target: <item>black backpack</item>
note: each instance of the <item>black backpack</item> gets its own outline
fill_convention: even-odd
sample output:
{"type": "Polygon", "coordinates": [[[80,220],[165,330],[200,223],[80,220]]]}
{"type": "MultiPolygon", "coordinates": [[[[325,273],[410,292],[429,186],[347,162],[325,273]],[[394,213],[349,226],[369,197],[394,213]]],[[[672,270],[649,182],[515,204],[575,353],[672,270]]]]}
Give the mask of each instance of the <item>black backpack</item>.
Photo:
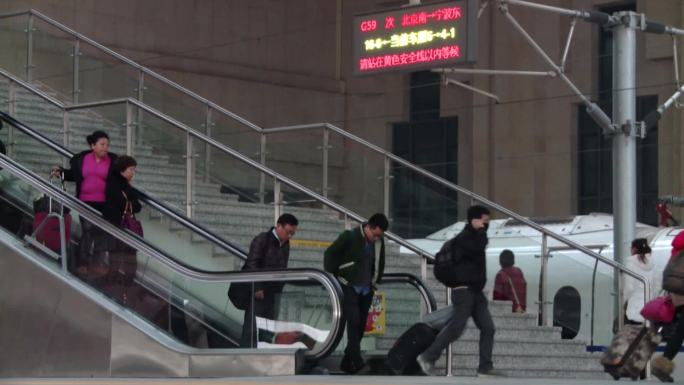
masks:
{"type": "Polygon", "coordinates": [[[445,243],[435,257],[434,268],[434,275],[437,280],[446,286],[453,287],[460,285],[467,281],[467,277],[463,277],[465,270],[458,267],[462,260],[462,253],[459,247],[454,247],[454,239],[453,239],[446,242],[445,243]]]}

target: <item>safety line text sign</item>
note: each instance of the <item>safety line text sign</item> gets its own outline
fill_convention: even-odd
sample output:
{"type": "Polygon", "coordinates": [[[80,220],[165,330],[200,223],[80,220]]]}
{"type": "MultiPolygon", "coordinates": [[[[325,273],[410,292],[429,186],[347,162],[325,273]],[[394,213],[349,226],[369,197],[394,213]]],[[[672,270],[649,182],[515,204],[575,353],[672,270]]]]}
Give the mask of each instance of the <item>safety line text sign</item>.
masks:
{"type": "Polygon", "coordinates": [[[464,62],[474,62],[476,51],[476,0],[461,0],[429,4],[431,5],[406,7],[389,11],[355,16],[353,26],[353,62],[355,74],[366,74],[398,70],[413,70],[430,68],[464,62]]]}

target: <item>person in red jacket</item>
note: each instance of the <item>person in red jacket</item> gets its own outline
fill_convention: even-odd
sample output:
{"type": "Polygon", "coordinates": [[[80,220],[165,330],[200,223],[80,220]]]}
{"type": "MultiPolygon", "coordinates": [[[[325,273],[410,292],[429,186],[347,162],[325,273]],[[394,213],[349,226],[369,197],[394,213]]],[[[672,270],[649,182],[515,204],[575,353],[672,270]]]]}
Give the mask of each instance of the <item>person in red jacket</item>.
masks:
{"type": "Polygon", "coordinates": [[[680,231],[675,237],[672,242],[671,259],[677,254],[681,251],[684,250],[684,231],[680,231]]]}
{"type": "Polygon", "coordinates": [[[523,272],[518,268],[514,266],[515,257],[511,250],[505,249],[500,254],[500,264],[502,268],[496,275],[493,296],[493,300],[505,300],[513,302],[512,311],[516,313],[524,313],[526,310],[526,281],[523,272]]]}

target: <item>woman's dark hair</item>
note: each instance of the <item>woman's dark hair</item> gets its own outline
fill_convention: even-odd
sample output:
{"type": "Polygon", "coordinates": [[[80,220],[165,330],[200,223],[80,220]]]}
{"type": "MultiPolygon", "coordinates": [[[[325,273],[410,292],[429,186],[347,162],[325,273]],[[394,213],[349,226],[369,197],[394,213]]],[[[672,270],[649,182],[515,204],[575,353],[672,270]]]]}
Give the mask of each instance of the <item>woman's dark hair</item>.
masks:
{"type": "Polygon", "coordinates": [[[102,138],[107,138],[105,139],[109,140],[109,138],[108,134],[103,131],[97,130],[99,131],[94,131],[92,134],[87,136],[86,140],[89,145],[92,145],[96,144],[98,140],[102,138]]]}
{"type": "Polygon", "coordinates": [[[513,266],[515,261],[514,253],[510,250],[508,249],[504,249],[500,254],[499,258],[501,267],[505,268],[513,266]]]}
{"type": "Polygon", "coordinates": [[[641,263],[646,263],[646,254],[651,253],[651,249],[648,244],[648,240],[645,238],[637,238],[632,241],[631,247],[637,251],[638,257],[641,263]]]}
{"type": "Polygon", "coordinates": [[[123,172],[130,167],[134,167],[138,165],[137,164],[136,160],[132,157],[124,155],[118,157],[114,163],[114,169],[119,173],[123,172]]]}

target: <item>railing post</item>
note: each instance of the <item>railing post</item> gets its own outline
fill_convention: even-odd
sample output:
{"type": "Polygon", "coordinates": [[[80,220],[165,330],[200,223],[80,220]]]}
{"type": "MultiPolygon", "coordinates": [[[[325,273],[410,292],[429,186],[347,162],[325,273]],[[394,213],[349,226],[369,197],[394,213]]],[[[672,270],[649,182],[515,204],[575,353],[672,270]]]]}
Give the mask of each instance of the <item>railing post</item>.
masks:
{"type": "MultiPolygon", "coordinates": [[[[143,117],[144,111],[137,109],[136,124],[137,128],[136,133],[136,143],[142,143],[143,139],[143,117]]],[[[145,80],[144,82],[145,75],[142,69],[139,72],[137,91],[137,100],[142,103],[144,102],[144,98],[145,80]]]]}
{"type": "Polygon", "coordinates": [[[26,32],[27,34],[27,45],[26,68],[26,79],[30,84],[33,80],[33,37],[34,27],[33,29],[34,21],[34,17],[32,13],[29,12],[26,32]]]}
{"type": "Polygon", "coordinates": [[[186,162],[186,214],[189,218],[193,218],[193,208],[194,202],[193,200],[194,196],[193,192],[194,188],[194,167],[193,140],[192,136],[188,131],[186,138],[186,156],[185,154],[186,162]]]}
{"type": "MultiPolygon", "coordinates": [[[[622,329],[624,325],[625,313],[625,307],[623,304],[625,303],[623,293],[623,287],[624,281],[622,271],[616,268],[614,269],[615,277],[615,283],[617,290],[615,298],[618,305],[617,310],[618,330],[622,329]]],[[[649,300],[646,296],[645,302],[649,300]]]]}
{"type": "Polygon", "coordinates": [[[322,194],[326,199],[328,196],[328,188],[329,168],[328,170],[329,162],[329,130],[327,126],[323,126],[323,140],[322,149],[323,153],[322,166],[323,177],[322,182],[322,194]]]}
{"type": "Polygon", "coordinates": [[[390,181],[391,177],[390,174],[391,160],[386,154],[384,157],[384,167],[383,190],[383,211],[386,217],[390,218],[390,181]]]}
{"type": "MultiPolygon", "coordinates": [[[[69,148],[70,144],[70,118],[69,111],[64,109],[63,114],[63,144],[65,148],[69,148]]],[[[65,167],[67,164],[67,160],[65,157],[62,162],[65,167]]]]}
{"type": "MultiPolygon", "coordinates": [[[[452,370],[452,360],[453,354],[452,347],[452,343],[449,343],[447,348],[446,363],[446,376],[450,378],[453,374],[452,370]]],[[[447,287],[446,288],[446,300],[447,306],[452,306],[451,299],[451,288],[447,287]]]]}
{"type": "MultiPolygon", "coordinates": [[[[8,114],[11,116],[16,117],[16,86],[14,82],[10,79],[8,87],[8,114]]],[[[13,157],[14,153],[15,145],[14,146],[15,138],[15,131],[14,126],[8,125],[8,137],[7,150],[8,156],[13,157]]]]}
{"type": "Polygon", "coordinates": [[[76,39],[74,43],[73,51],[72,56],[73,54],[73,82],[72,86],[73,102],[75,104],[79,103],[80,85],[80,80],[79,76],[80,68],[79,58],[80,54],[80,40],[76,39]]]}
{"type": "MultiPolygon", "coordinates": [[[[265,166],[266,164],[266,136],[263,132],[260,137],[260,152],[259,150],[260,163],[265,166]]],[[[260,173],[259,192],[259,202],[263,205],[265,198],[265,177],[264,173],[260,173]]],[[[274,195],[274,200],[276,199],[274,195]]]]}
{"type": "Polygon", "coordinates": [[[278,218],[282,215],[282,211],[283,207],[281,189],[281,182],[276,178],[274,178],[274,224],[276,223],[278,218]]]}
{"type": "Polygon", "coordinates": [[[546,315],[547,293],[547,280],[548,260],[549,256],[548,247],[548,238],[545,232],[542,236],[541,259],[540,285],[539,300],[539,320],[538,322],[540,326],[548,326],[548,321],[546,315]]]}
{"type": "Polygon", "coordinates": [[[126,124],[125,122],[126,128],[126,153],[129,157],[133,155],[133,121],[134,117],[133,116],[134,112],[133,109],[133,105],[130,103],[126,103],[126,124]]]}
{"type": "MultiPolygon", "coordinates": [[[[211,160],[211,147],[208,143],[204,143],[205,148],[204,171],[204,182],[209,184],[210,180],[211,160]]],[[[206,107],[205,122],[205,128],[207,137],[212,137],[212,128],[213,124],[212,117],[212,108],[208,103],[206,107]]]]}

